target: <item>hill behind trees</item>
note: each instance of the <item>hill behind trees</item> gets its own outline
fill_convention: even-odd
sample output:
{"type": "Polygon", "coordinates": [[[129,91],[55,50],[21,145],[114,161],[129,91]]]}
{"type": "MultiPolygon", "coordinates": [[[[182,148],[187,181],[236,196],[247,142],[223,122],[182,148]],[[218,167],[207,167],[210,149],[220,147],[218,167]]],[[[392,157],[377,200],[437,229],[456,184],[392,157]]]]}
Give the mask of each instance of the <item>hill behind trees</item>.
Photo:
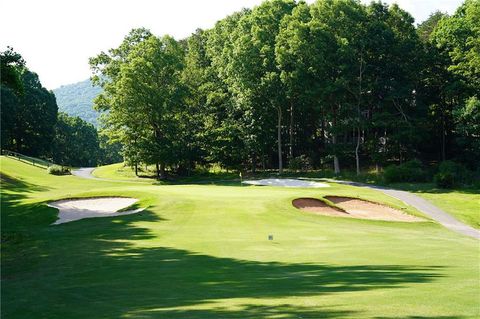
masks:
{"type": "Polygon", "coordinates": [[[88,79],[83,81],[67,85],[63,85],[53,91],[55,95],[59,109],[59,111],[64,112],[71,116],[77,116],[86,121],[96,126],[98,125],[98,117],[100,113],[93,109],[93,99],[103,90],[99,87],[92,85],[91,81],[88,79]]]}

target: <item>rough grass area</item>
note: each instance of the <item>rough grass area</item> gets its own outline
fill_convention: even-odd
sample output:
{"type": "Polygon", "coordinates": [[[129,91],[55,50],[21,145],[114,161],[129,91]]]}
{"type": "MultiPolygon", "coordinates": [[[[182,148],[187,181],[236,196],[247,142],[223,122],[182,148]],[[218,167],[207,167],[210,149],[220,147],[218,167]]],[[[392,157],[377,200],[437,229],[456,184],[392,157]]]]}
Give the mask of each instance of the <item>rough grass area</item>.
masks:
{"type": "Polygon", "coordinates": [[[9,159],[1,158],[2,186],[2,317],[12,318],[476,318],[480,316],[479,302],[478,241],[452,232],[432,222],[422,223],[386,222],[337,218],[300,212],[290,204],[297,197],[319,197],[327,194],[360,197],[398,207],[404,204],[376,191],[333,184],[329,189],[293,189],[269,187],[210,185],[154,185],[147,183],[120,183],[82,179],[72,176],[53,176],[40,169],[9,159]],[[88,219],[56,226],[48,226],[56,219],[56,209],[46,207],[45,202],[62,198],[88,196],[128,196],[140,199],[139,205],[149,208],[142,213],[119,217],[88,219]]]}
{"type": "Polygon", "coordinates": [[[107,179],[122,180],[139,180],[154,182],[154,176],[149,170],[145,170],[145,167],[141,167],[139,172],[139,176],[137,177],[134,172],[130,167],[126,166],[122,163],[113,164],[102,166],[95,169],[92,174],[96,177],[107,179]]]}
{"type": "Polygon", "coordinates": [[[475,228],[480,229],[480,189],[472,188],[455,189],[451,190],[436,188],[432,183],[416,184],[410,184],[405,183],[401,184],[393,184],[394,187],[412,192],[430,201],[445,211],[456,217],[459,220],[475,228]]]}

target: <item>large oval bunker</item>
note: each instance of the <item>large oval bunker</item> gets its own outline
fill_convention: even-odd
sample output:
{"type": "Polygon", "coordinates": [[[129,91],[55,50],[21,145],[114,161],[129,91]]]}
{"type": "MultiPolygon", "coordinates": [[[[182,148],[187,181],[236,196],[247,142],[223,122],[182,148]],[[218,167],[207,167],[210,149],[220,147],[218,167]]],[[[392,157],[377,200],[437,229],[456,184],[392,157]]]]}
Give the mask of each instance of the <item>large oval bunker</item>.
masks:
{"type": "Polygon", "coordinates": [[[52,224],[60,224],[74,221],[86,218],[103,217],[108,217],[126,215],[137,213],[143,210],[143,208],[119,212],[119,210],[124,209],[136,203],[139,199],[123,197],[98,197],[94,198],[70,199],[61,200],[48,203],[48,206],[56,208],[59,210],[58,219],[52,224]]]}
{"type": "Polygon", "coordinates": [[[326,196],[323,198],[334,204],[337,207],[333,207],[321,200],[313,198],[299,198],[292,201],[292,205],[297,208],[306,211],[325,215],[364,219],[388,221],[418,222],[425,221],[425,219],[404,213],[400,210],[379,203],[363,200],[358,198],[334,196],[326,196]]]}

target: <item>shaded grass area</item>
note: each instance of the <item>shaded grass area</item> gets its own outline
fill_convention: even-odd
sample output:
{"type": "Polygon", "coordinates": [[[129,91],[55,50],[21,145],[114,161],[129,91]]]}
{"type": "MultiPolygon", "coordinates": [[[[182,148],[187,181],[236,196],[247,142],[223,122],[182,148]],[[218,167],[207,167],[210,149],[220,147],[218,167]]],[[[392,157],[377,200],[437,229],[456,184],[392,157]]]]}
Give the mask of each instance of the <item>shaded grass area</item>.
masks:
{"type": "Polygon", "coordinates": [[[71,176],[52,176],[2,158],[2,194],[2,234],[8,235],[7,241],[2,241],[2,315],[6,318],[446,318],[474,318],[480,315],[478,304],[480,274],[478,270],[478,242],[449,231],[433,223],[414,224],[342,219],[302,213],[291,206],[291,200],[300,196],[319,197],[333,193],[383,201],[391,200],[392,205],[402,205],[377,192],[340,185],[321,190],[201,185],[181,185],[161,186],[139,183],[115,183],[81,179],[71,176]],[[118,217],[88,219],[56,226],[48,226],[56,217],[56,210],[45,206],[45,201],[67,197],[102,196],[133,196],[140,199],[140,206],[149,208],[138,214],[118,217]],[[273,242],[266,239],[270,233],[274,236],[273,242]]]}
{"type": "Polygon", "coordinates": [[[231,185],[240,186],[240,180],[238,172],[228,172],[224,171],[210,172],[206,170],[198,171],[190,176],[171,176],[165,180],[157,180],[155,173],[154,168],[150,166],[144,167],[145,166],[139,167],[139,171],[138,176],[136,176],[133,169],[123,163],[117,163],[96,168],[93,172],[92,175],[99,178],[106,179],[136,182],[141,182],[152,183],[158,185],[198,184],[210,184],[231,185]]]}

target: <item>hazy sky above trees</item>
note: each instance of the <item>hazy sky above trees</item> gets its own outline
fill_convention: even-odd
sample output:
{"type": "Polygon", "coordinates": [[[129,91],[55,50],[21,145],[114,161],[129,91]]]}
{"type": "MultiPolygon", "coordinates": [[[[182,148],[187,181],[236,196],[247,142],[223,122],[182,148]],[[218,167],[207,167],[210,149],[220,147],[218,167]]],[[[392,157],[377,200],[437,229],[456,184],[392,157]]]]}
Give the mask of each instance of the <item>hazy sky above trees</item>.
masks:
{"type": "MultiPolygon", "coordinates": [[[[1,0],[2,16],[0,20],[0,49],[4,50],[7,45],[11,46],[25,58],[28,67],[39,74],[42,84],[50,90],[59,86],[83,80],[90,76],[88,58],[96,55],[101,51],[117,46],[132,28],[145,27],[158,35],[169,34],[178,39],[188,37],[196,28],[210,28],[218,20],[244,7],[252,7],[259,4],[263,0],[205,0],[201,1],[193,0],[158,1],[146,0],[127,1],[123,0],[86,0],[80,1],[46,0],[41,1],[31,0],[1,0]]],[[[387,3],[397,2],[400,7],[410,12],[418,23],[426,19],[435,9],[452,14],[462,1],[458,0],[386,0],[387,3]]],[[[361,0],[366,4],[371,0],[361,0]]],[[[308,4],[314,0],[307,0],[308,4]]]]}

